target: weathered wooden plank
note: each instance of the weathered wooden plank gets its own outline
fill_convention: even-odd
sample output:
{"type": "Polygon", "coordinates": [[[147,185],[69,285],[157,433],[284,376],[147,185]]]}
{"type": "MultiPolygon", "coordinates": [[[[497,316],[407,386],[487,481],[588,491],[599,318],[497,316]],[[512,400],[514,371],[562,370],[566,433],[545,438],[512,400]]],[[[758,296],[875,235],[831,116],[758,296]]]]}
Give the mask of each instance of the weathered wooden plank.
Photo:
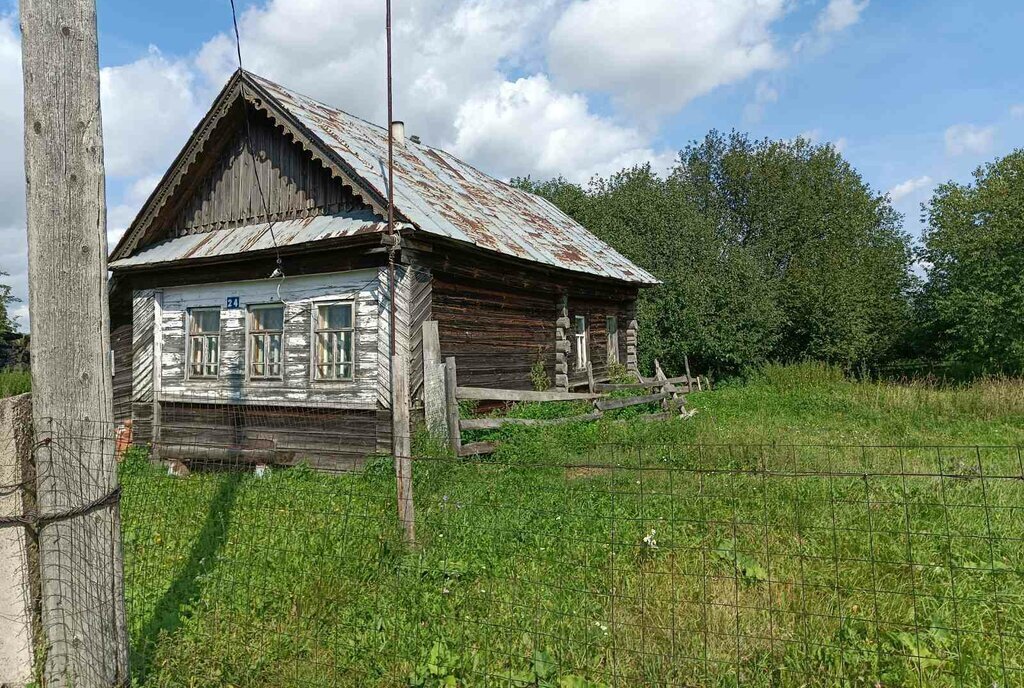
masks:
{"type": "Polygon", "coordinates": [[[441,360],[440,344],[437,321],[427,321],[422,324],[422,352],[424,387],[424,409],[425,421],[428,431],[433,435],[446,441],[448,437],[446,419],[444,365],[441,360]]]}
{"type": "Polygon", "coordinates": [[[605,395],[593,393],[575,393],[556,390],[542,392],[526,390],[495,389],[471,387],[458,387],[456,391],[456,398],[462,400],[482,400],[520,402],[580,401],[600,399],[605,395]]]}
{"type": "Polygon", "coordinates": [[[562,418],[548,419],[530,419],[502,417],[498,418],[465,419],[460,421],[460,426],[462,431],[475,430],[493,430],[507,425],[524,426],[546,426],[595,421],[603,417],[602,413],[597,412],[588,414],[562,418]]]}
{"type": "Polygon", "coordinates": [[[595,403],[595,407],[602,411],[606,411],[624,408],[639,405],[659,402],[667,398],[671,395],[666,392],[642,396],[625,398],[602,399],[595,403]]]}
{"type": "Polygon", "coordinates": [[[595,383],[595,392],[629,391],[653,389],[660,389],[665,384],[656,380],[655,382],[613,384],[615,383],[595,383]]]}
{"type": "Polygon", "coordinates": [[[492,442],[476,442],[462,445],[458,456],[468,456],[492,454],[496,451],[497,444],[492,442]]]}
{"type": "Polygon", "coordinates": [[[445,377],[446,411],[447,423],[450,446],[454,454],[458,457],[461,446],[460,413],[457,396],[457,372],[456,359],[448,356],[445,361],[445,377]]]}
{"type": "Polygon", "coordinates": [[[404,540],[408,543],[416,542],[412,475],[409,385],[405,353],[399,353],[392,357],[391,363],[393,398],[392,417],[393,457],[396,476],[398,517],[403,529],[404,540]]]}

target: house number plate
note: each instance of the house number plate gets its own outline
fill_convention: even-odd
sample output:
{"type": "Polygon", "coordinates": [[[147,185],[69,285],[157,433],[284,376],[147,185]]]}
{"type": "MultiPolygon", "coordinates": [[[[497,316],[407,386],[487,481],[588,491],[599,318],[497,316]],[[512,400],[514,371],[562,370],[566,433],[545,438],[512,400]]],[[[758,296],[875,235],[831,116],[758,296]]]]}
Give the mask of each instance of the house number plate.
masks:
{"type": "Polygon", "coordinates": [[[230,296],[226,298],[226,308],[231,309],[235,309],[239,308],[240,304],[240,297],[236,296],[230,296]]]}

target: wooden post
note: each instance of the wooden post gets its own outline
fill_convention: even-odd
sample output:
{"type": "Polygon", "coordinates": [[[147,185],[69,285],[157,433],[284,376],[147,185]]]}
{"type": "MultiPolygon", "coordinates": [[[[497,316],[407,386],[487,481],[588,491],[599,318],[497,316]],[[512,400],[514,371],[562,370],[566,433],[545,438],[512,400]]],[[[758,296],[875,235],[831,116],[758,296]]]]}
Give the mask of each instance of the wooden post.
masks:
{"type": "Polygon", "coordinates": [[[459,456],[461,451],[460,413],[456,394],[457,386],[457,369],[454,357],[446,357],[445,362],[445,381],[446,403],[446,412],[450,446],[455,456],[459,456]]]}
{"type": "MultiPolygon", "coordinates": [[[[25,686],[33,680],[34,656],[32,644],[34,632],[33,600],[38,598],[37,581],[33,581],[33,573],[38,568],[32,531],[20,525],[8,525],[0,528],[0,634],[0,686],[25,686]]],[[[30,394],[0,399],[0,519],[23,517],[31,511],[33,503],[32,448],[34,443],[30,394]]]]}
{"type": "Polygon", "coordinates": [[[589,389],[589,393],[595,393],[595,382],[592,363],[589,360],[587,363],[587,369],[589,389]]]}
{"type": "Polygon", "coordinates": [[[88,512],[43,526],[39,533],[42,639],[45,644],[42,684],[52,688],[124,685],[129,681],[124,613],[119,507],[114,490],[117,486],[110,367],[105,190],[95,0],[22,0],[20,4],[23,68],[29,301],[32,330],[33,419],[37,433],[50,431],[37,450],[38,506],[42,519],[95,504],[88,512]]]}
{"type": "Polygon", "coordinates": [[[426,426],[431,435],[446,442],[449,438],[447,424],[445,390],[444,365],[441,358],[437,321],[425,321],[422,326],[424,391],[424,409],[426,426]]]}
{"type": "Polygon", "coordinates": [[[693,381],[691,375],[690,367],[688,359],[688,355],[684,355],[684,359],[685,371],[687,378],[687,391],[692,392],[693,381]]]}
{"type": "Polygon", "coordinates": [[[404,355],[398,353],[392,357],[391,378],[393,392],[392,425],[394,453],[393,457],[396,476],[398,516],[403,529],[405,541],[410,544],[415,544],[415,523],[412,474],[409,390],[407,368],[407,363],[404,355]]]}

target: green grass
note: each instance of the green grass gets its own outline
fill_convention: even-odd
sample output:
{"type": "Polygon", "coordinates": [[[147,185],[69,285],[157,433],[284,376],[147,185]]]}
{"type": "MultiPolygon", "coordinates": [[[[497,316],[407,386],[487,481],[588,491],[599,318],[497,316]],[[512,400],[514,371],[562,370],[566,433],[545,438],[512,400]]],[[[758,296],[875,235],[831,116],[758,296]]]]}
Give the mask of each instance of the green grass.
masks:
{"type": "MultiPolygon", "coordinates": [[[[692,421],[646,424],[627,419],[543,431],[519,428],[492,434],[504,441],[497,456],[482,462],[446,459],[416,461],[414,482],[419,547],[410,551],[401,544],[394,513],[395,483],[389,462],[376,459],[362,475],[324,476],[304,469],[276,470],[267,478],[227,473],[197,473],[186,479],[169,478],[137,454],[122,463],[125,558],[132,661],[137,683],[148,686],[478,686],[598,686],[602,685],[787,686],[1014,685],[1024,678],[1024,547],[1024,483],[1017,449],[926,448],[931,444],[1022,443],[1020,382],[990,381],[965,389],[895,388],[848,382],[827,372],[768,369],[741,386],[690,396],[700,413],[692,421]],[[818,443],[913,444],[899,449],[771,446],[793,440],[818,443]]],[[[533,416],[550,411],[524,405],[513,412],[533,416]]]]}
{"type": "Polygon", "coordinates": [[[19,395],[31,391],[31,376],[28,370],[5,370],[0,372],[0,398],[4,398],[19,395]]]}

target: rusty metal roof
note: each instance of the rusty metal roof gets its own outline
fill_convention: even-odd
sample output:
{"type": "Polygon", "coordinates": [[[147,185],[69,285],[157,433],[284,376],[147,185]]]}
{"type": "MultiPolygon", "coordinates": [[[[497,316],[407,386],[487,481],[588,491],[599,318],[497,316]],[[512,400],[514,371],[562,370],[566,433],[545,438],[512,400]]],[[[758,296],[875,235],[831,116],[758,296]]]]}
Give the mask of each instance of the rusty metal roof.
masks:
{"type": "Polygon", "coordinates": [[[183,260],[207,258],[274,249],[275,242],[278,248],[347,237],[362,234],[386,231],[386,223],[380,221],[371,214],[339,216],[319,216],[273,223],[273,238],[270,231],[271,225],[263,223],[182,236],[151,245],[129,257],[113,261],[109,264],[109,268],[122,268],[173,262],[183,260]]]}
{"type": "MultiPolygon", "coordinates": [[[[486,175],[444,151],[407,140],[404,145],[395,147],[395,208],[415,229],[471,244],[506,255],[587,274],[641,284],[658,284],[657,280],[543,198],[517,189],[486,175]]],[[[246,76],[340,158],[378,195],[385,198],[388,138],[386,129],[325,105],[253,74],[246,76]]]]}

